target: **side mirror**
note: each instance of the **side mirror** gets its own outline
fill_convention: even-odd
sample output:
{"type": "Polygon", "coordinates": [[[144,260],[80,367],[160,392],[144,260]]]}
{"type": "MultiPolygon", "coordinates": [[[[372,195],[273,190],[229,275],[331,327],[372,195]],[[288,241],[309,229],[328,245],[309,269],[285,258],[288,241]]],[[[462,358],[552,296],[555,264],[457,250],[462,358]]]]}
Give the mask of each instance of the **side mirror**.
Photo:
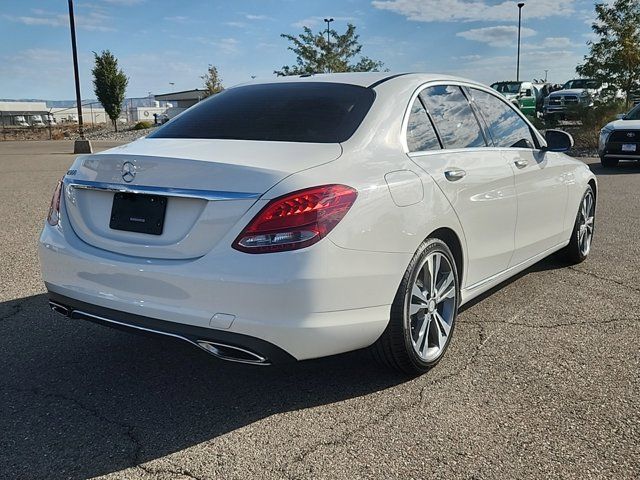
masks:
{"type": "Polygon", "coordinates": [[[555,152],[565,152],[569,150],[573,147],[574,143],[573,137],[565,131],[559,130],[552,130],[546,130],[545,134],[545,138],[547,145],[543,150],[555,152]]]}
{"type": "Polygon", "coordinates": [[[624,114],[618,114],[615,116],[616,120],[622,120],[624,119],[626,115],[624,114]]]}

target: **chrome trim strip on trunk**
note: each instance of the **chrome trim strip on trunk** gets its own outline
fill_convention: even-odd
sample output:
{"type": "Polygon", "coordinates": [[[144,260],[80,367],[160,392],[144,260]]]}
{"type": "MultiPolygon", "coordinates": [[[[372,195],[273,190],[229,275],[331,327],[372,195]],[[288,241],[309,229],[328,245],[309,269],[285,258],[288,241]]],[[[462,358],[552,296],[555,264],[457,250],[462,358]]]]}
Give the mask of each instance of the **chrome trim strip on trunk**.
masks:
{"type": "Polygon", "coordinates": [[[256,199],[260,197],[260,193],[202,190],[165,187],[120,184],[79,180],[75,179],[66,184],[67,188],[72,188],[103,191],[129,193],[150,194],[171,197],[192,198],[210,201],[224,201],[250,199],[256,199]]]}

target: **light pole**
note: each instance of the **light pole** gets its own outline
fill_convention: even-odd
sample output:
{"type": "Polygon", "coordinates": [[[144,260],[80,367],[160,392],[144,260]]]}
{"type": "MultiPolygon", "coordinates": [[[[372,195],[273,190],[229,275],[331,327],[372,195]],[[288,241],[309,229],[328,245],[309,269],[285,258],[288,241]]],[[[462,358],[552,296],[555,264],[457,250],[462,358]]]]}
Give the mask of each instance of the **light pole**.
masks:
{"type": "Polygon", "coordinates": [[[517,58],[517,70],[516,81],[519,81],[520,69],[520,53],[521,33],[521,29],[522,9],[526,3],[522,2],[521,2],[517,4],[519,10],[518,13],[519,20],[518,23],[518,35],[517,58]]]}
{"type": "Polygon", "coordinates": [[[328,23],[327,24],[327,43],[330,43],[330,23],[334,21],[334,19],[332,18],[324,18],[324,22],[328,23]]]}
{"type": "Polygon", "coordinates": [[[91,145],[89,141],[84,138],[83,119],[81,99],[77,53],[75,26],[73,4],[73,0],[68,0],[69,17],[70,25],[72,48],[74,73],[75,79],[75,85],[77,109],[78,113],[79,131],[80,139],[74,142],[74,153],[92,153],[91,145]]]}
{"type": "Polygon", "coordinates": [[[546,69],[544,70],[545,72],[545,78],[544,80],[546,84],[547,81],[548,71],[550,70],[546,69]]]}

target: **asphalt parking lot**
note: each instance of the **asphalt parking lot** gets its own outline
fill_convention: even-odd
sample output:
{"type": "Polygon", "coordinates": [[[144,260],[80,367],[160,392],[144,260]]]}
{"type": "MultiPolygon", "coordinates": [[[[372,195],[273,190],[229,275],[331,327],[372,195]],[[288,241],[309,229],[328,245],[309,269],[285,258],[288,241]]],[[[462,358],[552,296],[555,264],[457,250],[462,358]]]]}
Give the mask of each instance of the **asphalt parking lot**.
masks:
{"type": "MultiPolygon", "coordinates": [[[[63,318],[49,311],[39,273],[36,243],[53,188],[73,159],[71,142],[0,142],[0,465],[0,479],[80,479],[96,477],[117,479],[300,478],[463,478],[467,479],[544,478],[640,478],[640,165],[624,164],[614,171],[604,171],[594,159],[587,160],[599,180],[596,234],[590,259],[576,267],[564,267],[554,258],[547,259],[468,307],[460,314],[452,345],[443,361],[427,375],[410,380],[380,369],[362,352],[280,368],[248,367],[221,362],[189,346],[168,339],[141,337],[63,318]]],[[[113,144],[95,142],[97,150],[113,144]]]]}

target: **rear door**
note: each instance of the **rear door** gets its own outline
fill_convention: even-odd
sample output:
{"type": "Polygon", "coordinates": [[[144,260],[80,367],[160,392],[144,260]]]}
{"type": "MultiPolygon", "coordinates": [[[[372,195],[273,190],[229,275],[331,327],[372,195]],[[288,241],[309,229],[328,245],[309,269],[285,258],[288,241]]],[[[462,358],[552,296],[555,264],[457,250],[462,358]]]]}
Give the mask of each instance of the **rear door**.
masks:
{"type": "Polygon", "coordinates": [[[464,286],[471,286],[506,269],[512,254],[514,245],[513,238],[516,219],[516,208],[513,170],[501,155],[499,149],[488,148],[484,134],[478,120],[461,88],[454,85],[442,85],[424,88],[414,102],[407,130],[407,139],[411,158],[432,176],[448,199],[459,218],[466,238],[468,263],[464,286]],[[437,133],[440,143],[436,145],[430,138],[437,133]],[[420,141],[415,141],[416,133],[420,133],[420,141]]]}
{"type": "Polygon", "coordinates": [[[473,101],[486,121],[490,135],[495,146],[501,149],[503,158],[514,172],[517,197],[517,221],[515,233],[515,250],[509,266],[515,266],[555,246],[562,241],[561,237],[564,227],[564,218],[568,192],[565,183],[564,167],[554,161],[554,156],[545,154],[536,147],[536,143],[529,126],[513,108],[497,96],[478,89],[470,89],[473,101]]]}

